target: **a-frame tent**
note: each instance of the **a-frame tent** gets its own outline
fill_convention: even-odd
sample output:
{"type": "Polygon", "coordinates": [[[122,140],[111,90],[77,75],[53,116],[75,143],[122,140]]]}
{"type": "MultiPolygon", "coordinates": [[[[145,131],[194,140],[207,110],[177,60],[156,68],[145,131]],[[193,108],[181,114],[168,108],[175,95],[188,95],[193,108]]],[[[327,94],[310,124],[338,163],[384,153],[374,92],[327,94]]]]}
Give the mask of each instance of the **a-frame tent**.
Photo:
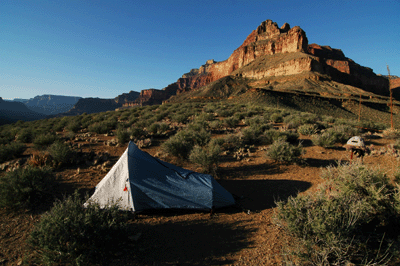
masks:
{"type": "Polygon", "coordinates": [[[89,198],[88,202],[98,202],[103,208],[116,203],[122,209],[137,211],[141,211],[151,209],[189,209],[208,210],[233,205],[235,201],[232,195],[219,184],[211,175],[199,173],[182,168],[160,160],[141,150],[131,141],[126,150],[117,162],[96,187],[94,194],[89,198]]]}

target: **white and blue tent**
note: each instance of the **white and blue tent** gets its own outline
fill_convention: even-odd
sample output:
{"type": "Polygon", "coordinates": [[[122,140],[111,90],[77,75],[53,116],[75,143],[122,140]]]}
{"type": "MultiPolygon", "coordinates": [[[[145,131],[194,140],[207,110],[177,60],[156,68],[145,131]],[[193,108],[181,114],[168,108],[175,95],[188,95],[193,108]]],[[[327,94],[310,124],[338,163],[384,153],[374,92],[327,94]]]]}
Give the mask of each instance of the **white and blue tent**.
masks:
{"type": "Polygon", "coordinates": [[[140,211],[152,209],[186,209],[209,210],[215,208],[219,208],[236,204],[233,196],[218,183],[211,175],[199,173],[182,168],[160,160],[141,150],[131,141],[126,150],[117,162],[96,187],[94,194],[89,198],[88,202],[98,202],[103,209],[111,204],[117,204],[122,209],[136,211],[140,211]]]}

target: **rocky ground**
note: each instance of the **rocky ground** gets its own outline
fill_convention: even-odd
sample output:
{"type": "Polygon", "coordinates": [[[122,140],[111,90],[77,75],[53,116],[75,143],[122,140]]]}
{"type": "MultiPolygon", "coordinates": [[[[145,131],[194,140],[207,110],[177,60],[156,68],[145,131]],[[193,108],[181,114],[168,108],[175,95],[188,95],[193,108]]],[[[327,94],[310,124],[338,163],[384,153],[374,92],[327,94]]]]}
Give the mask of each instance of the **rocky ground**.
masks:
{"type": "MultiPolygon", "coordinates": [[[[335,148],[329,149],[313,146],[308,136],[301,136],[305,150],[304,163],[300,165],[288,165],[274,162],[265,157],[265,146],[254,146],[248,147],[238,154],[222,154],[216,180],[238,198],[238,206],[217,210],[214,214],[198,212],[164,212],[139,214],[132,220],[135,230],[130,237],[131,241],[125,249],[115,255],[112,265],[280,265],[284,264],[285,258],[282,248],[287,238],[273,220],[275,202],[300,193],[312,192],[321,181],[320,174],[324,167],[350,161],[350,153],[339,145],[335,148]]],[[[81,152],[81,161],[78,165],[56,170],[56,174],[62,185],[54,189],[58,195],[68,195],[78,188],[82,193],[91,191],[123,153],[128,144],[118,146],[113,135],[99,135],[88,133],[81,133],[70,143],[81,152]]],[[[51,206],[42,206],[40,209],[15,213],[0,209],[0,265],[21,265],[23,257],[28,258],[33,255],[24,242],[35,224],[40,218],[40,214],[51,206]]],[[[399,165],[399,160],[391,145],[394,141],[375,136],[367,141],[367,145],[374,145],[374,152],[364,158],[364,165],[383,168],[391,177],[399,165]]],[[[163,139],[142,142],[142,149],[152,155],[183,167],[199,171],[195,165],[163,155],[159,146],[163,139]]],[[[25,152],[25,158],[1,165],[3,172],[25,163],[33,151],[29,147],[25,152]]]]}

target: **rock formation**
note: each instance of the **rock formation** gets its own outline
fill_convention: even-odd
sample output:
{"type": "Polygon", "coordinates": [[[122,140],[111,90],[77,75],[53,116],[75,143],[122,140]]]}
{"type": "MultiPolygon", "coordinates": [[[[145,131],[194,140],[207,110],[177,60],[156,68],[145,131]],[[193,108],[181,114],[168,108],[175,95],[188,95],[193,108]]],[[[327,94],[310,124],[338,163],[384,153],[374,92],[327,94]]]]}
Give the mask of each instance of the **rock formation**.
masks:
{"type": "Polygon", "coordinates": [[[42,95],[40,96],[36,96],[24,102],[27,107],[32,110],[36,112],[41,113],[48,115],[52,115],[60,113],[66,112],[72,108],[78,101],[81,97],[70,96],[54,95],[42,95]]]}
{"type": "MultiPolygon", "coordinates": [[[[242,45],[235,50],[227,60],[220,62],[209,60],[198,69],[193,69],[185,74],[174,83],[161,90],[142,91],[137,102],[142,105],[158,103],[164,98],[190,91],[197,90],[221,78],[231,75],[247,79],[252,82],[256,81],[258,87],[262,84],[273,87],[272,83],[282,83],[290,80],[294,85],[296,78],[300,83],[305,79],[317,81],[327,80],[346,85],[349,89],[354,91],[353,87],[379,95],[388,96],[388,80],[373,73],[372,69],[361,66],[345,56],[341,50],[315,44],[308,45],[308,40],[304,31],[298,26],[291,28],[287,22],[279,28],[277,24],[270,20],[266,20],[248,35],[242,45]]],[[[315,84],[315,89],[321,85],[315,84]]],[[[356,94],[361,93],[357,90],[356,94]]]]}
{"type": "Polygon", "coordinates": [[[4,101],[0,96],[0,125],[11,123],[15,122],[19,120],[25,121],[29,121],[41,119],[45,118],[45,115],[33,111],[27,108],[26,105],[21,102],[8,101],[4,101]]]}
{"type": "Polygon", "coordinates": [[[135,91],[131,91],[128,93],[124,93],[116,97],[115,100],[116,103],[123,104],[128,102],[132,102],[136,100],[139,97],[140,93],[135,91]]]}
{"type": "Polygon", "coordinates": [[[88,98],[82,98],[75,104],[73,108],[72,108],[67,112],[63,113],[62,115],[72,116],[75,115],[79,115],[85,113],[89,114],[114,110],[122,106],[122,104],[118,103],[113,99],[88,98]]]}

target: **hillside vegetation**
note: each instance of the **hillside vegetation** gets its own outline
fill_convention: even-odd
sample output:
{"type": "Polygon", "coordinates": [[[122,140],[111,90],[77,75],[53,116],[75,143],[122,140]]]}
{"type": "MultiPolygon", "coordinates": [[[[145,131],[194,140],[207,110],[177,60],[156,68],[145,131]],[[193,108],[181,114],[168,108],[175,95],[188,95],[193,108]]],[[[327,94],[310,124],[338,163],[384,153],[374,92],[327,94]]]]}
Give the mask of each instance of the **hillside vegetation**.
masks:
{"type": "Polygon", "coordinates": [[[94,265],[105,262],[110,265],[189,264],[266,264],[321,265],[349,263],[371,265],[382,263],[394,265],[398,264],[398,236],[400,201],[396,162],[399,132],[389,129],[389,112],[374,106],[363,106],[362,119],[358,122],[356,112],[338,100],[329,100],[308,96],[300,97],[295,94],[282,100],[280,92],[260,89],[234,100],[223,101],[196,99],[188,103],[172,103],[107,112],[16,123],[0,127],[0,262],[5,265],[26,264],[85,264],[94,265]],[[88,209],[82,209],[82,202],[118,159],[130,141],[134,141],[140,148],[161,159],[186,168],[211,174],[229,191],[237,196],[238,206],[218,211],[213,215],[201,213],[156,213],[140,214],[135,217],[114,210],[104,211],[95,205],[88,209]],[[342,145],[353,135],[362,135],[369,144],[375,144],[364,164],[351,163],[342,145]],[[352,223],[342,225],[353,214],[346,212],[345,202],[353,202],[359,212],[352,223]],[[392,162],[390,171],[383,173],[369,168],[383,161],[392,162]],[[365,119],[368,111],[375,114],[377,122],[365,119]],[[108,243],[106,250],[102,245],[105,238],[108,243]],[[196,245],[208,246],[199,250],[196,245]],[[320,171],[321,167],[327,169],[325,173],[320,171]]]}

